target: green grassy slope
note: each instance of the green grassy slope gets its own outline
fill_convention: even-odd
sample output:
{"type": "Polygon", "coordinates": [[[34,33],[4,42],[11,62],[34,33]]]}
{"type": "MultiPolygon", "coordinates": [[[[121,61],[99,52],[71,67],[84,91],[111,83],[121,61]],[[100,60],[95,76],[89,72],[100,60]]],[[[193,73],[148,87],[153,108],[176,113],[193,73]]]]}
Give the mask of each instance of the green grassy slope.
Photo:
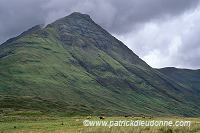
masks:
{"type": "Polygon", "coordinates": [[[122,114],[131,114],[146,115],[153,114],[162,116],[173,115],[177,115],[192,116],[199,115],[199,103],[193,102],[199,100],[199,96],[187,90],[170,80],[165,76],[150,67],[122,43],[92,21],[89,16],[78,13],[74,13],[49,25],[43,29],[39,29],[8,44],[1,46],[0,51],[0,94],[3,96],[9,95],[22,99],[23,96],[35,97],[36,96],[45,99],[59,100],[66,110],[62,111],[70,111],[71,106],[79,112],[83,106],[88,114],[107,114],[111,115],[122,114]],[[75,108],[74,105],[80,105],[75,108]]]}

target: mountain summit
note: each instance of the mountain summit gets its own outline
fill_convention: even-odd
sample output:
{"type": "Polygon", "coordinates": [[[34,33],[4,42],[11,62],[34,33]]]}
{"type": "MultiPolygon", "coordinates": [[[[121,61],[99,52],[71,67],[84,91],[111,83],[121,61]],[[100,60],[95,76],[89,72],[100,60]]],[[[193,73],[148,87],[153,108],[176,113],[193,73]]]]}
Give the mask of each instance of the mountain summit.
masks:
{"type": "Polygon", "coordinates": [[[57,111],[71,113],[100,115],[98,114],[109,115],[122,115],[126,114],[135,115],[156,115],[165,116],[169,115],[192,116],[199,115],[198,111],[200,108],[199,96],[184,88],[174,82],[164,75],[152,68],[131,51],[128,47],[118,40],[97,24],[87,15],[79,13],[73,13],[48,25],[44,29],[38,28],[32,28],[35,30],[29,30],[22,35],[0,46],[0,99],[3,104],[0,107],[5,109],[9,108],[16,109],[27,109],[45,111],[57,111]]]}

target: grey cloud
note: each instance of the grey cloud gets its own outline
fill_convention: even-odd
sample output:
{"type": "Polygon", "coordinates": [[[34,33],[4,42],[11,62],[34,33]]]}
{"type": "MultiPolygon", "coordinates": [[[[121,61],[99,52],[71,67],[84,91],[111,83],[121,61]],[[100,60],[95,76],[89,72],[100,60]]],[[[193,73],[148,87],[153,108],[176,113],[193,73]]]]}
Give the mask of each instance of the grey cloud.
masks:
{"type": "Polygon", "coordinates": [[[199,1],[197,0],[190,1],[186,0],[143,0],[135,1],[137,0],[129,1],[131,0],[126,0],[115,2],[112,0],[113,3],[118,10],[117,11],[115,19],[113,24],[110,28],[109,26],[108,29],[115,33],[122,34],[128,32],[142,23],[148,22],[153,20],[156,19],[161,19],[165,18],[174,17],[187,11],[191,9],[195,9],[198,5],[199,1]],[[115,27],[120,27],[116,29],[115,27]]]}
{"type": "Polygon", "coordinates": [[[199,39],[200,29],[199,25],[200,17],[200,6],[195,10],[191,11],[170,19],[171,20],[161,22],[155,21],[147,23],[141,28],[137,31],[133,31],[125,35],[117,36],[124,41],[131,49],[149,64],[154,67],[161,67],[172,66],[184,68],[200,68],[200,61],[199,63],[200,55],[200,37],[199,39]]]}
{"type": "Polygon", "coordinates": [[[0,3],[0,42],[1,44],[4,40],[5,41],[11,37],[15,36],[30,28],[31,27],[36,25],[37,24],[43,23],[44,19],[42,18],[44,17],[42,13],[41,4],[46,2],[46,0],[37,0],[33,1],[21,0],[1,0],[0,3]]]}
{"type": "Polygon", "coordinates": [[[183,44],[178,51],[179,55],[180,56],[176,58],[176,61],[180,63],[183,67],[184,66],[191,68],[199,68],[200,66],[200,37],[199,39],[200,31],[200,27],[198,25],[199,22],[200,21],[200,17],[199,17],[197,22],[193,22],[195,23],[191,26],[190,27],[190,31],[187,32],[182,35],[182,42],[183,44]]]}
{"type": "Polygon", "coordinates": [[[54,21],[59,18],[63,17],[70,14],[71,12],[78,11],[89,14],[94,20],[108,30],[113,33],[122,34],[129,32],[139,24],[147,22],[153,19],[159,18],[165,15],[173,16],[181,13],[186,11],[192,7],[198,6],[198,0],[144,0],[124,0],[122,1],[110,0],[57,0],[2,0],[0,2],[0,18],[1,16],[0,25],[0,43],[1,43],[12,36],[14,36],[35,25],[43,23],[50,23],[54,21]]]}

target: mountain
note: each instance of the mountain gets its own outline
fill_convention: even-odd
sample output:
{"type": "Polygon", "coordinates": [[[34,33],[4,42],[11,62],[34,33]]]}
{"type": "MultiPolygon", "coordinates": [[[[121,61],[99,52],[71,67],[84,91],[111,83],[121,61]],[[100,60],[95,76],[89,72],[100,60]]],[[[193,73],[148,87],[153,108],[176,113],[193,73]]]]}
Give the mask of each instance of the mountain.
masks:
{"type": "Polygon", "coordinates": [[[157,69],[157,70],[167,76],[171,79],[178,83],[185,88],[188,89],[194,93],[198,94],[199,96],[200,94],[200,70],[181,69],[179,68],[169,67],[165,67],[167,68],[157,69]]]}
{"type": "Polygon", "coordinates": [[[0,46],[0,100],[1,104],[0,107],[3,110],[37,110],[45,112],[63,112],[69,114],[111,115],[125,115],[123,114],[137,115],[178,116],[200,116],[199,112],[200,108],[200,96],[190,90],[186,89],[163,74],[152,68],[142,60],[125,45],[110,34],[100,26],[93,21],[88,15],[79,13],[73,13],[48,25],[44,28],[35,28],[27,31],[25,35],[19,36],[13,40],[7,42],[0,46]]]}

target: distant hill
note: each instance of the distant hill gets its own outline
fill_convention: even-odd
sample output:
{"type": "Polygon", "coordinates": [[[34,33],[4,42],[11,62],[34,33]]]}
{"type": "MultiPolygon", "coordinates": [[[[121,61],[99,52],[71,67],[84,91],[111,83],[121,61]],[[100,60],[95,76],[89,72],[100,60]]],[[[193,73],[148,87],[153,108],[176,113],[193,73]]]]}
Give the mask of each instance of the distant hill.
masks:
{"type": "Polygon", "coordinates": [[[176,68],[172,67],[166,67],[168,68],[156,69],[160,72],[167,76],[171,79],[178,83],[185,88],[188,89],[194,93],[198,94],[199,96],[200,94],[200,70],[181,69],[176,68]]]}
{"type": "Polygon", "coordinates": [[[190,90],[183,87],[151,67],[142,60],[125,45],[110,34],[100,26],[93,21],[88,15],[79,13],[72,13],[72,14],[56,21],[42,29],[40,28],[34,28],[22,35],[7,42],[0,46],[0,102],[5,103],[0,106],[1,110],[20,110],[24,109],[29,110],[39,110],[45,112],[63,112],[79,114],[102,115],[147,115],[170,116],[200,116],[199,112],[200,108],[200,96],[190,90]]]}

